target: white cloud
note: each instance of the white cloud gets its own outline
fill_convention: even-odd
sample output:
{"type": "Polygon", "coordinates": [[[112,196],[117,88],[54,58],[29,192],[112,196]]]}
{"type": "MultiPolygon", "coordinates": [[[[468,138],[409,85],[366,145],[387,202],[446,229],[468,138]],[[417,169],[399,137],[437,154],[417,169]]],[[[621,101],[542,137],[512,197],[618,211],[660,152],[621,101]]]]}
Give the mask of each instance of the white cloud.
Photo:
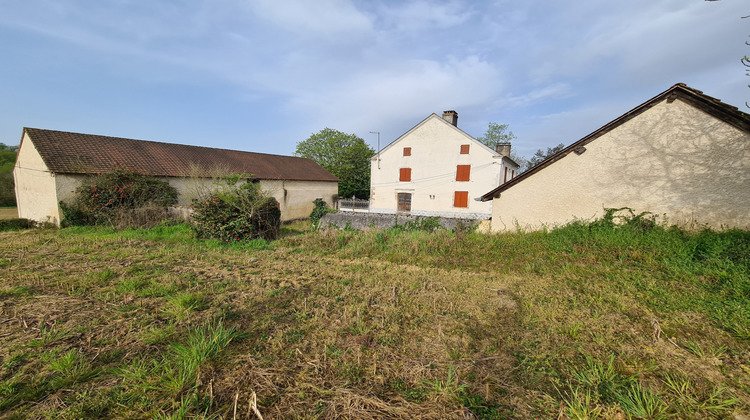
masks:
{"type": "Polygon", "coordinates": [[[291,32],[301,33],[314,39],[319,36],[329,37],[336,36],[356,36],[370,31],[370,21],[368,17],[359,11],[351,1],[345,0],[319,0],[315,1],[303,0],[286,0],[282,2],[275,0],[255,0],[249,3],[249,7],[259,16],[277,26],[291,32]]]}
{"type": "MultiPolygon", "coordinates": [[[[322,127],[328,126],[350,131],[373,129],[389,125],[400,125],[409,121],[414,124],[431,113],[449,109],[475,106],[487,101],[500,94],[500,76],[490,64],[475,57],[457,58],[453,57],[444,63],[426,60],[413,60],[397,63],[390,63],[385,67],[354,75],[340,83],[330,85],[324,90],[318,89],[302,92],[292,98],[291,105],[298,115],[313,115],[312,124],[322,127]]],[[[390,132],[389,136],[401,133],[390,132]]]]}

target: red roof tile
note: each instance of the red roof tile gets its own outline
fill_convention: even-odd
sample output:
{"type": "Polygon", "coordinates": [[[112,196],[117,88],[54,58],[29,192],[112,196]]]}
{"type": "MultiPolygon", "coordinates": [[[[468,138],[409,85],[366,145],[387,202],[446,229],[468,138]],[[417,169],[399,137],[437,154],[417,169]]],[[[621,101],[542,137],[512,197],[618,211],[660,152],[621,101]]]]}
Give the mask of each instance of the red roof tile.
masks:
{"type": "Polygon", "coordinates": [[[227,173],[248,173],[261,180],[339,181],[336,177],[311,159],[195,146],[166,143],[30,128],[24,128],[25,133],[30,137],[50,171],[56,173],[81,174],[97,174],[110,172],[119,165],[134,172],[147,175],[172,177],[199,176],[214,173],[217,168],[227,173]]]}

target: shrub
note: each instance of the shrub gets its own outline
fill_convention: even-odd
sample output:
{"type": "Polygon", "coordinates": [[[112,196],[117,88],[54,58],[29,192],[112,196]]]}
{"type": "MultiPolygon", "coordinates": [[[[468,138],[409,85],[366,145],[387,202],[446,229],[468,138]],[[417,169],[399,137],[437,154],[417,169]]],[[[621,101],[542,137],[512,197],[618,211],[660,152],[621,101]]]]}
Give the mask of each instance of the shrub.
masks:
{"type": "Polygon", "coordinates": [[[313,201],[314,207],[310,215],[310,219],[312,226],[313,230],[319,229],[320,224],[320,219],[325,215],[330,213],[334,213],[337,211],[327,206],[326,202],[319,198],[317,198],[313,201]]]}
{"type": "Polygon", "coordinates": [[[13,218],[9,219],[4,219],[0,220],[0,232],[20,230],[29,229],[36,227],[37,223],[32,220],[24,218],[13,218]]]}
{"type": "Polygon", "coordinates": [[[260,185],[247,176],[241,177],[237,175],[224,177],[224,183],[221,188],[211,193],[206,197],[193,200],[194,213],[192,217],[193,227],[199,238],[219,239],[225,242],[244,241],[260,238],[267,240],[277,239],[280,228],[280,216],[279,203],[273,198],[268,196],[261,190],[260,185]]]}
{"type": "Polygon", "coordinates": [[[395,223],[389,230],[398,232],[409,231],[418,231],[433,232],[442,228],[439,217],[421,217],[417,216],[414,220],[408,220],[403,224],[399,224],[397,218],[395,223]]]}
{"type": "Polygon", "coordinates": [[[70,205],[61,203],[64,226],[77,225],[103,224],[118,226],[149,226],[155,224],[168,217],[166,208],[177,203],[177,191],[165,181],[152,176],[135,174],[120,167],[116,169],[111,173],[94,176],[85,180],[76,190],[74,199],[70,205]],[[143,218],[144,214],[150,214],[151,218],[143,218]],[[140,211],[143,209],[153,209],[148,211],[140,211]]]}

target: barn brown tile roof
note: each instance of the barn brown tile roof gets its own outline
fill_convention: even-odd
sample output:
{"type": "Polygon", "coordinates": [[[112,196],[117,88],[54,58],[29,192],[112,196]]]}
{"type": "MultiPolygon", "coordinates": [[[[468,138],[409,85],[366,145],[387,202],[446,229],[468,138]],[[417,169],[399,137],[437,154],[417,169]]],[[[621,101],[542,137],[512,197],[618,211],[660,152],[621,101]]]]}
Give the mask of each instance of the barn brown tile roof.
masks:
{"type": "Polygon", "coordinates": [[[29,136],[50,171],[54,173],[77,174],[98,174],[110,172],[119,166],[137,173],[156,176],[174,177],[195,176],[205,176],[220,170],[226,173],[244,173],[251,174],[257,179],[268,180],[339,181],[336,177],[311,159],[168,143],[103,136],[32,128],[24,128],[24,132],[29,136]]]}
{"type": "Polygon", "coordinates": [[[718,99],[705,94],[701,91],[690,87],[683,83],[677,83],[668,89],[629,111],[590,134],[554,154],[535,166],[509,181],[502,184],[481,197],[481,201],[489,201],[500,196],[500,193],[522,182],[536,173],[553,164],[564,157],[598,138],[665,100],[669,102],[679,99],[745,132],[750,132],[750,115],[731,105],[725,103],[718,99]]]}

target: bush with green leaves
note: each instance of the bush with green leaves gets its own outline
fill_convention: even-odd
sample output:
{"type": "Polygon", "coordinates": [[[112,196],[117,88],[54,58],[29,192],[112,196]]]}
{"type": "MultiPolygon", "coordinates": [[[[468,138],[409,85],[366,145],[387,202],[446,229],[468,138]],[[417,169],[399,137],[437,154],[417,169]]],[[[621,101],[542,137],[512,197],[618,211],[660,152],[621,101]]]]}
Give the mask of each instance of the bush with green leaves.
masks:
{"type": "Polygon", "coordinates": [[[136,213],[141,216],[147,215],[146,219],[159,219],[167,217],[167,207],[177,204],[177,190],[167,182],[152,176],[136,174],[120,167],[110,173],[93,176],[85,180],[75,191],[75,196],[71,203],[60,203],[63,215],[63,225],[120,225],[122,221],[127,221],[126,225],[141,225],[145,222],[136,217],[136,213]]]}
{"type": "Polygon", "coordinates": [[[319,198],[317,198],[313,201],[314,207],[310,215],[310,219],[313,230],[319,228],[320,224],[320,219],[327,214],[336,212],[337,211],[329,207],[325,201],[319,198]]]}
{"type": "Polygon", "coordinates": [[[24,218],[13,218],[7,219],[0,220],[0,232],[21,230],[33,228],[37,226],[36,222],[32,220],[24,218]]]}
{"type": "Polygon", "coordinates": [[[261,238],[267,240],[277,239],[280,228],[280,215],[279,204],[274,198],[269,196],[261,189],[260,184],[248,176],[233,175],[222,178],[223,182],[217,189],[211,192],[206,196],[193,200],[193,210],[192,221],[194,230],[199,238],[216,239],[226,242],[244,241],[261,238]]]}

